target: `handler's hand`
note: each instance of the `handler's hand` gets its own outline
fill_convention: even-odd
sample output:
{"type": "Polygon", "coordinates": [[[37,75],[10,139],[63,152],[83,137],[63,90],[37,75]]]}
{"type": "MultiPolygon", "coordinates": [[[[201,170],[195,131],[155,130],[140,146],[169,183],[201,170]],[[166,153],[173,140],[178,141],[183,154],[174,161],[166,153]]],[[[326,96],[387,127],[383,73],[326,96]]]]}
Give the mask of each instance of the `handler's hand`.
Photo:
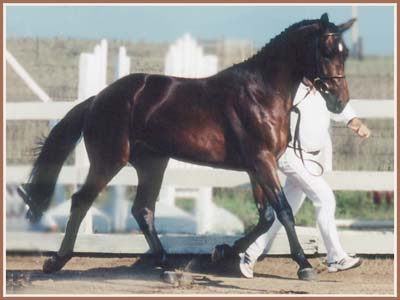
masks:
{"type": "Polygon", "coordinates": [[[358,118],[353,118],[346,126],[353,130],[358,136],[365,139],[370,137],[371,133],[368,127],[358,118]]]}

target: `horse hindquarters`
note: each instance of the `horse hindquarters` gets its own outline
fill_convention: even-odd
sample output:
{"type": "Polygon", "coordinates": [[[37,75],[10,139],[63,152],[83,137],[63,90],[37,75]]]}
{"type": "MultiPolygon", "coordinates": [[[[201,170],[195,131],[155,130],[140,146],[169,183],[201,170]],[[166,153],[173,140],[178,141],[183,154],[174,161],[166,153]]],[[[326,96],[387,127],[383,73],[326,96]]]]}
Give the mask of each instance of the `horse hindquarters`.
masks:
{"type": "Polygon", "coordinates": [[[58,175],[67,156],[73,151],[77,142],[81,136],[86,112],[87,112],[94,97],[91,97],[71,109],[66,115],[50,132],[43,145],[40,149],[40,152],[34,163],[28,183],[24,185],[24,188],[20,188],[19,192],[25,202],[29,207],[27,214],[27,218],[32,222],[38,221],[41,217],[43,212],[47,210],[50,204],[50,200],[54,190],[58,175]]]}
{"type": "Polygon", "coordinates": [[[80,225],[87,212],[100,192],[128,161],[129,157],[130,149],[128,137],[129,133],[129,120],[130,110],[120,102],[126,103],[124,99],[109,97],[115,93],[108,93],[106,88],[106,93],[100,93],[95,99],[89,110],[86,112],[83,133],[87,152],[90,163],[89,172],[85,182],[79,191],[72,196],[71,211],[68,221],[65,234],[60,248],[57,254],[45,262],[43,266],[44,272],[49,273],[60,270],[72,256],[74,246],[80,225]]]}
{"type": "Polygon", "coordinates": [[[155,258],[156,265],[165,268],[169,268],[170,267],[167,260],[167,254],[162,245],[158,237],[154,222],[155,216],[155,205],[161,186],[164,172],[167,166],[168,160],[169,158],[153,152],[146,147],[138,144],[133,151],[131,162],[137,171],[138,181],[137,191],[132,209],[132,214],[137,222],[144,235],[155,258]]]}

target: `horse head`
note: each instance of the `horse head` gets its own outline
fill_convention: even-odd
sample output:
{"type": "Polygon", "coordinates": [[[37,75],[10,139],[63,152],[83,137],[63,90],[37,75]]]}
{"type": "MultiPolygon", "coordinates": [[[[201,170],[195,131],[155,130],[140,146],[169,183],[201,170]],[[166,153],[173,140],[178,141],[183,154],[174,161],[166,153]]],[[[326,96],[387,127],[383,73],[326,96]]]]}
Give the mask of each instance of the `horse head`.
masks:
{"type": "Polygon", "coordinates": [[[349,100],[349,95],[348,86],[345,75],[345,61],[348,55],[348,50],[342,37],[342,33],[351,27],[356,19],[352,19],[340,25],[336,25],[330,22],[327,14],[325,13],[313,24],[305,26],[299,29],[298,33],[300,33],[298,40],[304,44],[301,61],[303,62],[301,70],[302,76],[312,85],[318,90],[325,100],[328,110],[334,113],[341,113],[349,100]]]}

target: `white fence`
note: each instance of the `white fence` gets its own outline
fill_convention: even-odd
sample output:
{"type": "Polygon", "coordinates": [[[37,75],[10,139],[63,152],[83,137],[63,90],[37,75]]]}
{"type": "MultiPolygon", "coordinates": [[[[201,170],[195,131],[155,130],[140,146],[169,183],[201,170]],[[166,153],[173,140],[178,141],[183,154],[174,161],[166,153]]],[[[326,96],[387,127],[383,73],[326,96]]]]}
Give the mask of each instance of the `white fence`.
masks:
{"type": "MultiPolygon", "coordinates": [[[[188,169],[188,163],[181,167],[179,164],[170,164],[167,169],[164,181],[164,185],[170,185],[186,187],[204,187],[208,186],[221,187],[232,187],[249,182],[247,174],[242,172],[232,171],[194,166],[188,169]]],[[[395,186],[395,174],[391,172],[344,171],[327,172],[324,176],[327,180],[334,190],[363,190],[367,191],[376,190],[389,190],[393,191],[395,186]]],[[[5,115],[7,120],[49,120],[62,118],[68,110],[77,103],[63,102],[39,103],[26,102],[28,103],[6,103],[5,115]]],[[[355,108],[365,107],[369,107],[372,109],[360,109],[360,117],[394,118],[394,100],[352,100],[351,103],[356,103],[355,108]],[[374,108],[379,106],[379,110],[374,108]]],[[[67,166],[62,169],[59,178],[59,182],[66,184],[79,184],[83,182],[86,177],[88,166],[67,166]]],[[[31,166],[6,166],[6,183],[22,183],[27,179],[31,166]]],[[[137,183],[137,179],[136,174],[133,168],[126,167],[112,180],[110,184],[133,185],[137,183]]]]}
{"type": "Polygon", "coordinates": [[[218,60],[217,56],[213,55],[205,55],[202,48],[197,43],[195,39],[189,34],[185,34],[182,38],[178,39],[175,43],[171,45],[165,59],[165,69],[164,73],[167,75],[180,77],[195,78],[203,77],[215,74],[217,72],[218,60]]]}
{"type": "MultiPolygon", "coordinates": [[[[171,196],[171,188],[180,187],[196,188],[204,193],[198,193],[203,198],[210,199],[210,187],[233,187],[250,182],[246,173],[199,166],[183,163],[172,160],[166,171],[163,184],[167,189],[162,190],[161,197],[168,200],[171,196]]],[[[198,77],[211,75],[217,71],[217,62],[216,57],[204,55],[195,42],[191,40],[190,36],[186,36],[176,44],[167,55],[166,73],[174,76],[198,77]],[[172,61],[181,58],[186,58],[188,64],[192,64],[189,69],[172,61]],[[190,53],[196,56],[198,62],[195,66],[190,58],[190,53]]],[[[396,185],[396,178],[394,172],[338,171],[327,172],[324,176],[332,188],[336,190],[388,190],[393,191],[396,185]]],[[[73,107],[80,101],[68,102],[52,102],[44,96],[39,87],[38,92],[47,103],[40,102],[12,103],[6,103],[5,110],[6,120],[55,120],[60,119],[73,107]]],[[[105,78],[104,67],[107,63],[107,43],[103,40],[100,45],[96,46],[93,53],[82,54],[80,61],[81,67],[80,79],[79,100],[86,98],[105,86],[105,78]],[[85,78],[94,77],[93,70],[95,71],[97,83],[91,83],[85,82],[85,78]]],[[[361,118],[394,118],[395,104],[393,100],[366,100],[359,99],[350,101],[361,118]]],[[[57,181],[61,184],[80,184],[85,180],[88,169],[88,164],[82,157],[84,152],[82,144],[76,152],[80,158],[78,163],[74,166],[64,166],[57,181]]],[[[6,166],[6,184],[19,184],[27,181],[31,166],[6,166]]],[[[134,168],[126,167],[111,181],[110,185],[136,185],[138,180],[134,168]]],[[[119,67],[116,72],[117,79],[129,72],[130,62],[126,54],[126,49],[121,48],[119,53],[118,62],[119,67]]],[[[14,244],[22,241],[13,234],[11,238],[14,244]]],[[[7,62],[12,61],[12,56],[7,53],[7,62]]],[[[204,216],[208,213],[207,209],[200,209],[204,216]]],[[[7,249],[12,248],[12,243],[7,243],[7,249]]],[[[210,243],[206,243],[208,248],[203,251],[208,252],[210,243]]],[[[21,74],[28,78],[22,68],[21,74]]],[[[46,247],[47,250],[51,250],[52,246],[46,247]]],[[[96,249],[89,248],[91,253],[96,249]]],[[[96,246],[100,240],[96,238],[96,246]]],[[[368,253],[376,253],[375,249],[368,253]]],[[[128,252],[135,252],[131,248],[128,252]]],[[[190,239],[189,244],[194,242],[190,239]]],[[[18,246],[13,249],[18,250],[18,246]]]]}
{"type": "MultiPolygon", "coordinates": [[[[79,234],[74,249],[75,253],[140,254],[149,253],[150,249],[143,235],[127,234],[79,234]]],[[[343,246],[349,254],[356,254],[393,255],[394,251],[394,232],[372,231],[361,231],[347,230],[338,232],[343,246]]],[[[216,245],[224,243],[232,244],[240,237],[232,235],[228,236],[220,235],[194,235],[190,236],[178,235],[160,235],[160,239],[167,252],[171,254],[210,254],[216,245]]],[[[33,233],[14,232],[11,234],[7,233],[6,238],[6,246],[8,251],[35,252],[57,251],[62,240],[63,234],[59,233],[33,233]]],[[[299,239],[305,253],[309,255],[320,254],[327,254],[323,241],[320,239],[316,228],[302,227],[296,227],[299,239]]],[[[290,255],[288,239],[284,230],[278,233],[267,254],[276,255],[290,255]]]]}

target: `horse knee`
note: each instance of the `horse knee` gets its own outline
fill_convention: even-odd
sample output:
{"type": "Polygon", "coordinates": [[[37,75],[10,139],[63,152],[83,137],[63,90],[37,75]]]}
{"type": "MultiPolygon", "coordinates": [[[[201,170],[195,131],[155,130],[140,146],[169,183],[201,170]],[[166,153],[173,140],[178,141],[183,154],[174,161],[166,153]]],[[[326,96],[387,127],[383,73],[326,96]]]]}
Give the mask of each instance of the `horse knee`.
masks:
{"type": "Polygon", "coordinates": [[[281,190],[278,194],[277,200],[274,206],[275,211],[278,219],[283,225],[288,224],[293,224],[294,226],[294,218],[292,209],[287,200],[285,194],[281,190]]]}
{"type": "Polygon", "coordinates": [[[275,220],[275,214],[273,209],[269,204],[264,211],[262,213],[261,217],[264,224],[266,228],[268,228],[272,225],[275,220]]]}
{"type": "Polygon", "coordinates": [[[284,225],[285,224],[293,224],[294,226],[294,222],[295,222],[292,210],[290,207],[286,207],[276,212],[278,220],[284,225]]]}

